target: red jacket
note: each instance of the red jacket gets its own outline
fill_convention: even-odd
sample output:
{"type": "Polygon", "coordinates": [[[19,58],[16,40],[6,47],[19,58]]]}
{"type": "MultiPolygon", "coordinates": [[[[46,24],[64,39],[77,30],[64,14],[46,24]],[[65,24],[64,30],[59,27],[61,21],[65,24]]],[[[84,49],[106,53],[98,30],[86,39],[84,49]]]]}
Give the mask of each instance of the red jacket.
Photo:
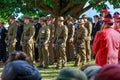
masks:
{"type": "Polygon", "coordinates": [[[101,66],[105,65],[106,64],[117,64],[118,62],[118,54],[120,43],[120,35],[117,31],[112,28],[107,28],[105,29],[104,29],[98,32],[95,37],[92,48],[94,53],[96,54],[96,64],[100,65],[101,66]]]}

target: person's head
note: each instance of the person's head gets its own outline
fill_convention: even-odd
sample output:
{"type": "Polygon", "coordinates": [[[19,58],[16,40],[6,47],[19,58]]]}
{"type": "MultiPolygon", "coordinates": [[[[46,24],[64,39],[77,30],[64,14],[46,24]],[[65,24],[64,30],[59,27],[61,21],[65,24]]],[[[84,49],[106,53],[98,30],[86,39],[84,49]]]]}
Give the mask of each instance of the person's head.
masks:
{"type": "Polygon", "coordinates": [[[86,14],[84,14],[83,13],[82,18],[84,21],[85,22],[89,21],[88,20],[88,18],[86,14]]]}
{"type": "Polygon", "coordinates": [[[118,64],[110,64],[103,66],[97,75],[96,75],[94,80],[120,80],[120,65],[118,64]]]}
{"type": "Polygon", "coordinates": [[[64,68],[60,71],[58,76],[56,80],[87,80],[87,78],[84,72],[78,69],[70,67],[65,67],[67,68],[64,68]]]}
{"type": "Polygon", "coordinates": [[[57,18],[57,24],[59,25],[63,25],[64,23],[64,18],[61,16],[57,18]]]}
{"type": "Polygon", "coordinates": [[[79,19],[78,22],[79,27],[84,27],[84,23],[85,23],[83,19],[79,19]]]}
{"type": "Polygon", "coordinates": [[[40,20],[41,25],[46,25],[47,20],[46,17],[41,17],[40,20]]]}
{"type": "Polygon", "coordinates": [[[120,16],[116,21],[117,26],[120,28],[120,16]]]}
{"type": "Polygon", "coordinates": [[[17,21],[18,26],[19,25],[23,24],[24,21],[22,19],[18,18],[17,21]]]}
{"type": "Polygon", "coordinates": [[[34,23],[38,23],[39,22],[39,18],[37,17],[34,18],[34,23]]]}
{"type": "Polygon", "coordinates": [[[25,16],[24,19],[24,23],[26,23],[26,24],[30,22],[30,17],[29,16],[25,16]]]}
{"type": "Polygon", "coordinates": [[[11,23],[13,23],[15,21],[15,17],[14,16],[10,16],[9,21],[11,23]]]}
{"type": "Polygon", "coordinates": [[[105,16],[103,22],[103,24],[104,28],[111,27],[112,26],[114,21],[113,22],[113,18],[111,14],[109,14],[105,16]]]}
{"type": "Polygon", "coordinates": [[[119,19],[120,13],[119,12],[115,12],[113,15],[113,17],[116,24],[118,17],[119,19]]]}
{"type": "Polygon", "coordinates": [[[10,53],[8,58],[7,63],[17,60],[22,60],[30,62],[29,58],[26,54],[26,53],[19,51],[20,52],[16,51],[15,51],[11,53],[10,53]]]}
{"type": "Polygon", "coordinates": [[[110,13],[110,10],[108,6],[106,4],[102,9],[102,16],[104,17],[110,13]]]}
{"type": "Polygon", "coordinates": [[[4,26],[4,22],[0,21],[0,28],[4,26]]]}
{"type": "Polygon", "coordinates": [[[103,17],[101,13],[99,15],[99,19],[102,20],[103,20],[103,17]]]}
{"type": "Polygon", "coordinates": [[[48,26],[51,22],[51,16],[47,16],[46,18],[47,20],[47,24],[48,26]]]}
{"type": "Polygon", "coordinates": [[[68,24],[73,22],[73,18],[70,16],[67,17],[67,22],[68,24]]]}
{"type": "Polygon", "coordinates": [[[92,16],[94,17],[94,22],[98,22],[99,18],[99,16],[97,15],[92,16]]]}

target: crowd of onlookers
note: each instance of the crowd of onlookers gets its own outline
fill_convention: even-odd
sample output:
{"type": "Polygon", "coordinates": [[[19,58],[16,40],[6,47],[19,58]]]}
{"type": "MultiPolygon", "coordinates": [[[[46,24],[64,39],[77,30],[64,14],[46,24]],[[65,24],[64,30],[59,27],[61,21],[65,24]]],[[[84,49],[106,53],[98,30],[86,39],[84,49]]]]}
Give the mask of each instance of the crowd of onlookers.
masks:
{"type": "Polygon", "coordinates": [[[118,65],[120,57],[120,14],[119,12],[115,12],[112,16],[108,7],[109,6],[105,6],[104,8],[103,6],[102,13],[99,15],[95,15],[93,16],[94,22],[85,14],[83,14],[81,18],[77,19],[74,18],[70,16],[65,16],[67,17],[60,16],[56,18],[53,15],[49,16],[40,17],[40,21],[38,17],[33,18],[33,19],[28,16],[25,16],[23,20],[19,18],[18,20],[15,20],[14,16],[11,16],[8,21],[9,26],[8,31],[4,26],[4,22],[0,21],[0,59],[1,63],[5,63],[5,66],[1,76],[3,80],[41,80],[42,78],[39,72],[36,67],[32,66],[36,62],[40,63],[38,64],[38,68],[42,68],[41,67],[45,69],[49,67],[49,65],[53,65],[55,62],[57,63],[55,68],[58,69],[63,68],[58,75],[57,80],[111,80],[119,80],[119,68],[120,66],[118,65]],[[80,70],[79,69],[71,68],[64,68],[65,66],[66,67],[68,61],[74,61],[74,66],[78,66],[81,64],[82,66],[80,70]],[[95,58],[95,64],[97,65],[87,65],[85,64],[93,59],[91,58],[95,58]]]}

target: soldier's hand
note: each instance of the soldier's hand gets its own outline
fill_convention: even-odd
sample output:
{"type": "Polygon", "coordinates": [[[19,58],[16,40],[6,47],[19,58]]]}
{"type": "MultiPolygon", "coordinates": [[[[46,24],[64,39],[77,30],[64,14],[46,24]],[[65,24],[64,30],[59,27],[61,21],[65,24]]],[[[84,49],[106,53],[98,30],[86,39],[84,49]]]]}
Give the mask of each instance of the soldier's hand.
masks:
{"type": "Polygon", "coordinates": [[[38,44],[35,44],[36,49],[38,46],[38,44]]]}
{"type": "Polygon", "coordinates": [[[20,45],[23,46],[23,42],[21,41],[20,40],[20,45]]]}

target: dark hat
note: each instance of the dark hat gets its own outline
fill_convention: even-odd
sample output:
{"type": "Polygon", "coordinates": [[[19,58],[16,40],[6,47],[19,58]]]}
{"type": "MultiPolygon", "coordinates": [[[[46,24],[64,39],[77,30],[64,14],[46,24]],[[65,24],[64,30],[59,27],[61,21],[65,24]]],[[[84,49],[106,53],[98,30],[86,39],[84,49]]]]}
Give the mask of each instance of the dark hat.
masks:
{"type": "Polygon", "coordinates": [[[106,12],[104,13],[110,12],[110,8],[106,5],[102,8],[102,12],[106,12]]]}
{"type": "Polygon", "coordinates": [[[84,14],[83,13],[82,18],[88,18],[86,14],[84,14]]]}
{"type": "Polygon", "coordinates": [[[113,14],[113,18],[119,18],[120,13],[118,12],[116,12],[113,14]]]}
{"type": "Polygon", "coordinates": [[[59,76],[58,74],[57,80],[87,80],[87,78],[84,72],[78,69],[70,67],[66,68],[64,68],[59,72],[59,76]]]}
{"type": "Polygon", "coordinates": [[[67,16],[67,20],[73,20],[73,17],[69,16],[67,16]]]}
{"type": "Polygon", "coordinates": [[[103,66],[99,72],[96,76],[94,80],[120,80],[120,65],[118,64],[111,64],[103,66]]]}
{"type": "Polygon", "coordinates": [[[95,18],[95,17],[98,18],[100,17],[97,15],[92,16],[95,18]]]}
{"type": "Polygon", "coordinates": [[[113,19],[112,15],[109,13],[109,14],[105,16],[103,21],[106,23],[113,23],[114,22],[113,19]]]}
{"type": "Polygon", "coordinates": [[[39,17],[34,17],[34,20],[39,20],[39,17]]]}

